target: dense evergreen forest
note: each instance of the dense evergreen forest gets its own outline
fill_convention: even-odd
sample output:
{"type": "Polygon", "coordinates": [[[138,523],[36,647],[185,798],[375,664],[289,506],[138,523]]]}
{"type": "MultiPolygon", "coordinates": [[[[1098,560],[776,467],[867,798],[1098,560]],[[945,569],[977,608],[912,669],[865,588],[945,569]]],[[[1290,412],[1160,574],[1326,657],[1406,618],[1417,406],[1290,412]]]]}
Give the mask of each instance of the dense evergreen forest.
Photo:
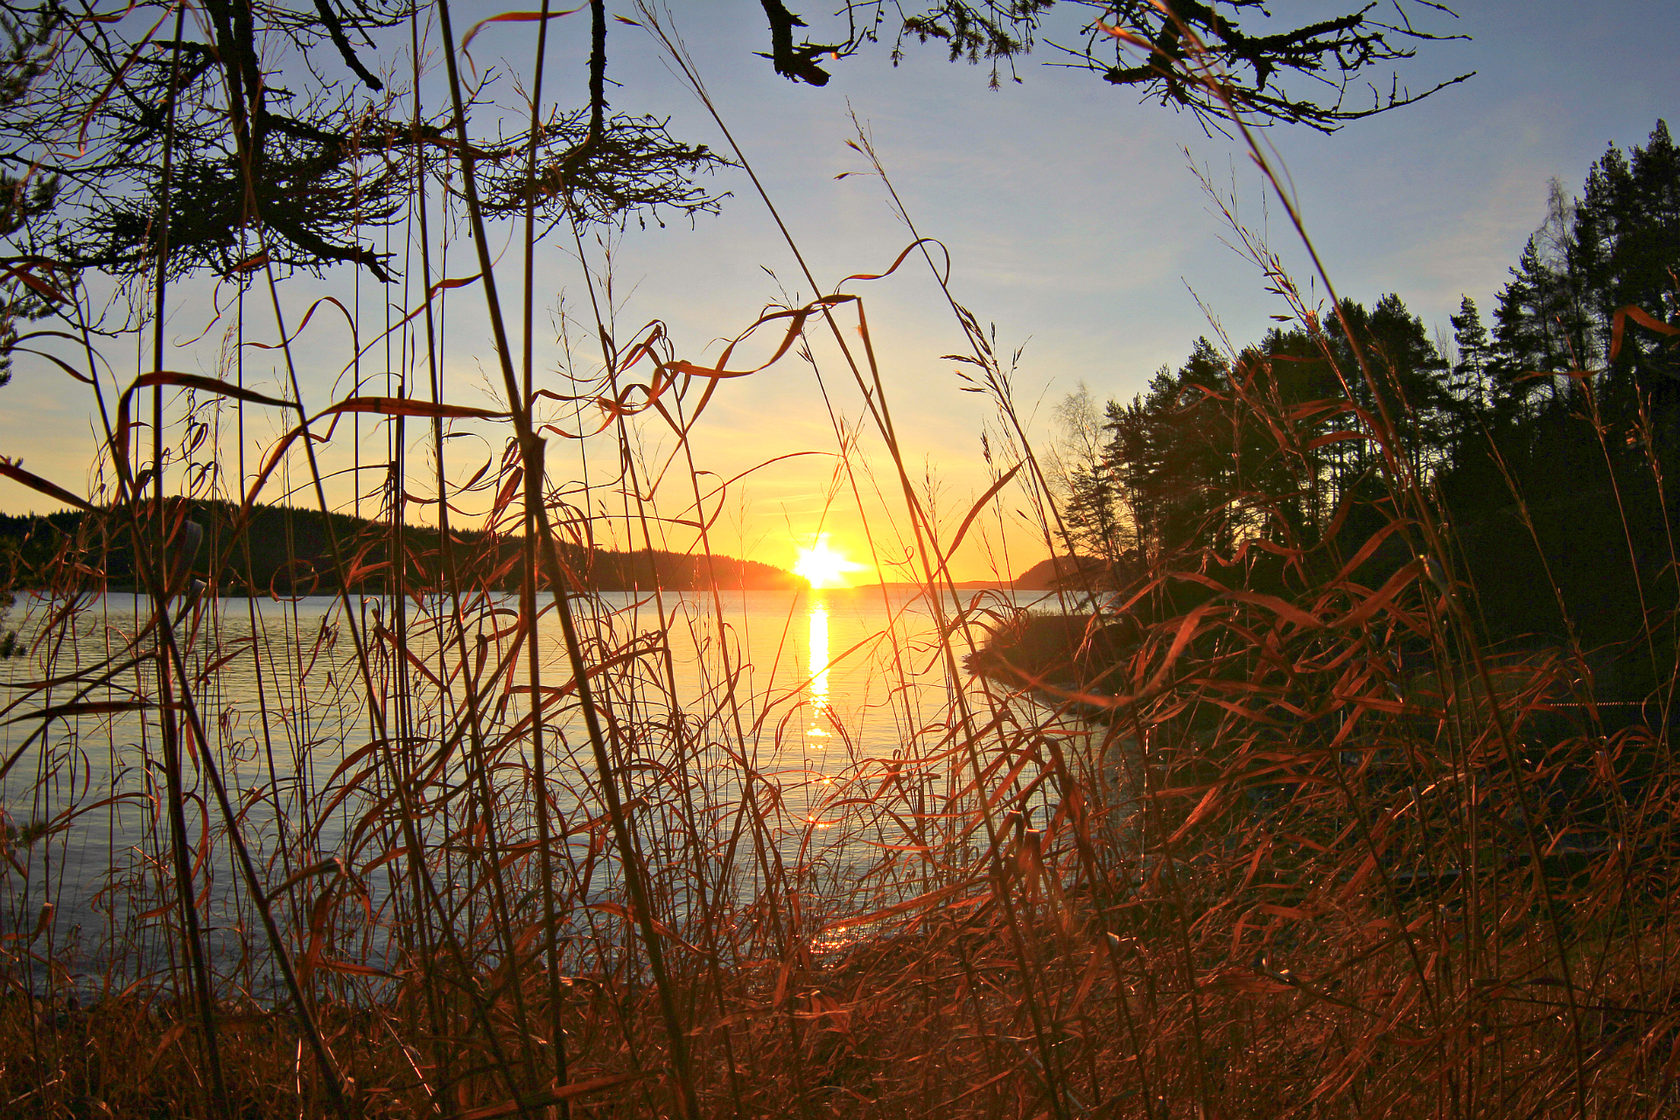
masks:
{"type": "MultiPolygon", "coordinates": [[[[242,525],[235,506],[221,502],[197,502],[187,515],[204,530],[189,571],[222,594],[293,595],[337,592],[341,587],[376,594],[398,585],[394,555],[404,556],[401,587],[411,592],[452,587],[516,590],[522,541],[518,536],[453,530],[447,556],[438,529],[406,525],[396,534],[390,525],[351,516],[272,506],[256,506],[242,525]]],[[[136,585],[129,523],[117,510],[90,514],[65,511],[41,516],[0,516],[0,588],[117,589],[136,585]]],[[[561,543],[560,555],[581,585],[595,590],[688,589],[712,586],[756,588],[801,587],[805,581],[784,570],[756,561],[664,551],[617,551],[569,541],[561,543]]]]}
{"type": "Polygon", "coordinates": [[[1680,158],[1665,122],[1659,122],[1645,145],[1625,153],[1613,146],[1591,168],[1580,197],[1569,197],[1554,182],[1547,219],[1528,242],[1487,317],[1469,295],[1437,338],[1395,293],[1368,307],[1349,299],[1238,349],[1198,340],[1182,367],[1160,370],[1144,393],[1097,410],[1087,396],[1069,399],[1062,469],[1070,549],[1106,560],[1122,588],[1163,570],[1192,570],[1276,592],[1324,580],[1355,563],[1360,582],[1372,587],[1423,550],[1395,494],[1412,486],[1442,513],[1460,569],[1452,574],[1495,639],[1566,644],[1587,651],[1646,639],[1670,628],[1676,602],[1671,493],[1680,461],[1680,158]]]}

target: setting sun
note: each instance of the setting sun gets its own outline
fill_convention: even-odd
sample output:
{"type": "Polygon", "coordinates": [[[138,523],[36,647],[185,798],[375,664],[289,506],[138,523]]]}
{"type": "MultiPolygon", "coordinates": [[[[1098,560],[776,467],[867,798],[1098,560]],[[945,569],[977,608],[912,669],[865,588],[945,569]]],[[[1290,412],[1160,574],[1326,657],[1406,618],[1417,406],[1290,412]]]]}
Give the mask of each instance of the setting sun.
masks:
{"type": "Polygon", "coordinates": [[[866,566],[847,559],[844,555],[830,548],[827,533],[819,535],[814,547],[800,549],[798,559],[793,569],[796,574],[806,579],[814,590],[845,586],[845,575],[849,572],[864,570],[866,566]]]}

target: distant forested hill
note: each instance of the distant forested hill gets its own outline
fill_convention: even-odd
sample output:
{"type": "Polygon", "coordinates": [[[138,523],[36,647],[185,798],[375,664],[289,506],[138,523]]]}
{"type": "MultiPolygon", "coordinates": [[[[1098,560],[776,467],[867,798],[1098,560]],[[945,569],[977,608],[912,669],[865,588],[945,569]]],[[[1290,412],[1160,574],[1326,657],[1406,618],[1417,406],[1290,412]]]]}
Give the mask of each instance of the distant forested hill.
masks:
{"type": "MultiPolygon", "coordinates": [[[[347,515],[269,506],[256,507],[245,524],[238,523],[236,506],[220,502],[191,502],[188,516],[205,531],[190,570],[222,594],[301,594],[334,592],[343,587],[366,593],[444,589],[453,581],[460,586],[511,590],[517,586],[521,537],[453,530],[447,552],[438,529],[418,526],[392,526],[347,515]]],[[[129,523],[119,510],[85,514],[69,511],[33,516],[0,515],[0,588],[56,587],[98,589],[133,586],[136,582],[129,523]]],[[[756,561],[654,550],[625,552],[561,542],[561,560],[583,585],[596,590],[693,589],[715,582],[726,588],[798,588],[805,583],[790,572],[756,561]]]]}
{"type": "Polygon", "coordinates": [[[1051,556],[1031,567],[1014,581],[1012,586],[1018,590],[1046,590],[1092,588],[1108,588],[1115,582],[1116,575],[1106,560],[1090,557],[1051,556]]]}

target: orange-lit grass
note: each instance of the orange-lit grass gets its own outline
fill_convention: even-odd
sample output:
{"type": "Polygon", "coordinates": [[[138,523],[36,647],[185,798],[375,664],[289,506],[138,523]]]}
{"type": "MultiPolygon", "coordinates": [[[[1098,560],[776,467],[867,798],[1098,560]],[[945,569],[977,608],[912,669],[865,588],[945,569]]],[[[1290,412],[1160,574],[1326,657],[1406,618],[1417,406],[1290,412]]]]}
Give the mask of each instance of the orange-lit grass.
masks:
{"type": "MultiPolygon", "coordinates": [[[[1284,546],[1285,598],[1219,590],[1190,610],[1149,614],[1161,591],[1240,557],[1171,557],[1129,601],[1139,622],[1078,679],[1027,672],[1013,687],[954,673],[956,657],[884,637],[902,748],[886,758],[850,752],[818,810],[872,856],[849,870],[788,800],[808,778],[788,762],[799,722],[755,694],[719,588],[700,609],[653,588],[639,610],[615,610],[532,548],[425,555],[387,505],[382,540],[415,551],[428,574],[378,565],[372,539],[330,542],[334,572],[374,571],[393,595],[377,618],[348,610],[333,633],[294,625],[279,650],[242,636],[235,613],[186,612],[158,585],[163,610],[110,637],[113,666],[74,664],[65,634],[99,618],[87,578],[130,533],[152,548],[145,484],[128,475],[110,494],[117,512],[86,521],[31,629],[32,660],[5,718],[69,704],[86,749],[127,749],[119,704],[156,699],[157,682],[127,663],[179,642],[174,689],[211,730],[234,718],[208,666],[238,658],[264,667],[261,734],[188,744],[173,800],[158,781],[126,796],[147,814],[141,852],[108,852],[112,888],[147,916],[72,940],[36,910],[71,871],[28,852],[68,856],[108,807],[75,795],[76,759],[13,737],[7,755],[43,802],[80,808],[7,837],[0,877],[0,1106],[42,1116],[194,1114],[1014,1116],[1657,1116],[1675,1105],[1675,794],[1665,726],[1604,729],[1576,658],[1555,649],[1505,655],[1482,649],[1447,555],[1428,546],[1381,581],[1368,578],[1358,541],[1284,546]],[[1536,795],[1561,774],[1580,772],[1606,808],[1607,848],[1574,859],[1542,823],[1536,795]],[[554,619],[556,591],[578,617],[567,642],[602,728],[582,730],[578,673],[532,657],[539,619],[554,619]],[[236,934],[237,952],[205,942],[215,999],[201,1007],[190,976],[187,911],[236,934]],[[236,836],[257,851],[260,886],[211,916],[236,836]],[[673,629],[712,649],[691,691],[674,672],[673,629]],[[373,724],[367,742],[323,743],[321,715],[373,724]],[[169,810],[189,824],[187,882],[170,858],[169,810]],[[265,913],[297,975],[296,994],[277,986],[265,913]],[[215,800],[210,767],[240,776],[227,812],[215,800]],[[915,687],[930,665],[950,688],[936,705],[915,687]],[[333,684],[280,670],[308,662],[335,665],[333,684]],[[518,607],[494,607],[484,593],[518,583],[518,607]],[[641,899],[616,870],[629,851],[641,899]],[[213,1042],[226,1088],[206,1073],[213,1042]]],[[[487,506],[491,527],[516,540],[546,521],[566,540],[626,533],[656,547],[665,503],[701,507],[699,490],[667,497],[642,475],[624,401],[659,400],[687,457],[683,412],[707,390],[707,371],[637,342],[574,374],[570,404],[615,403],[611,474],[573,485],[551,439],[547,492],[531,436],[544,402],[517,384],[486,430],[511,447],[478,478],[456,484],[442,423],[470,415],[437,380],[434,399],[341,399],[325,409],[433,424],[438,502],[487,506]]],[[[1387,422],[1331,400],[1325,406],[1387,452],[1393,535],[1430,540],[1440,525],[1387,422]]],[[[974,385],[991,394],[1015,440],[999,486],[1039,477],[1000,360],[974,318],[952,303],[974,385]]],[[[860,312],[836,334],[863,342],[842,358],[907,480],[860,312]]],[[[1217,403],[1262,422],[1282,455],[1301,455],[1308,433],[1248,381],[1217,403]]],[[[829,298],[751,326],[800,341],[857,304],[829,298]]],[[[902,514],[930,558],[974,524],[938,522],[905,483],[902,514]]],[[[1007,617],[978,597],[943,620],[958,650],[1007,617]]],[[[300,433],[286,462],[318,496],[323,472],[300,433]]],[[[185,715],[144,709],[140,765],[157,764],[160,721],[185,715]]],[[[245,496],[207,471],[186,476],[187,497],[245,496]]],[[[192,460],[196,419],[155,435],[192,460]]],[[[1057,517],[1040,483],[1024,491],[1049,526],[1057,517]]],[[[370,436],[360,465],[398,461],[370,436]]],[[[140,435],[115,429],[102,451],[116,456],[140,435]]],[[[256,414],[262,403],[201,382],[256,414]]],[[[785,669],[765,693],[796,695],[785,669]]],[[[1384,376],[1377,360],[1343,379],[1384,376]]]]}

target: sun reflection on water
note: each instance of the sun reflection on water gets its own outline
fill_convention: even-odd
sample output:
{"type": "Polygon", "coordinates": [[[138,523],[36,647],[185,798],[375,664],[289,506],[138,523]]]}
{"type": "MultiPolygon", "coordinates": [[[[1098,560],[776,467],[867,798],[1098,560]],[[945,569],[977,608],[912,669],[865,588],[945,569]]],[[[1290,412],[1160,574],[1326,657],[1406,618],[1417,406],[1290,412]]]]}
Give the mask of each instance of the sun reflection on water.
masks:
{"type": "Polygon", "coordinates": [[[807,734],[814,738],[827,738],[830,734],[828,727],[830,723],[829,708],[829,611],[825,601],[818,600],[811,603],[808,616],[809,628],[808,634],[810,683],[807,689],[811,724],[807,734]]]}

